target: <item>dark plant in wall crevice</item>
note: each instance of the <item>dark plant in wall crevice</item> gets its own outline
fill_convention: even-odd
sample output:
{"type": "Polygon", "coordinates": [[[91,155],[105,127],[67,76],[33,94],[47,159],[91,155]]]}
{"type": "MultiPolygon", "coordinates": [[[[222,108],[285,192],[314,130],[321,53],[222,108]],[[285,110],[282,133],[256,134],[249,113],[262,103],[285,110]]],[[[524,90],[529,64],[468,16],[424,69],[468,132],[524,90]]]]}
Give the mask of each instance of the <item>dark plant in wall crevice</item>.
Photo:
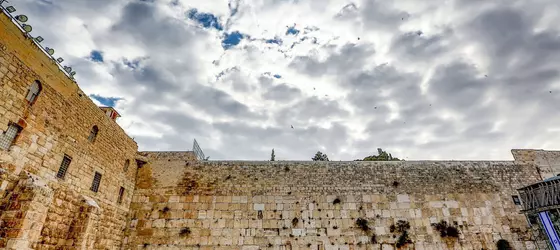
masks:
{"type": "Polygon", "coordinates": [[[443,238],[447,237],[450,238],[458,238],[460,234],[459,230],[455,227],[451,225],[450,226],[447,222],[443,220],[438,223],[433,223],[432,226],[435,230],[439,232],[441,237],[443,238]]]}
{"type": "Polygon", "coordinates": [[[186,227],[185,227],[181,229],[179,233],[180,236],[184,237],[188,237],[191,233],[191,232],[190,228],[186,227]]]}
{"type": "Polygon", "coordinates": [[[292,226],[295,227],[296,227],[299,221],[299,219],[297,218],[293,218],[291,224],[292,222],[292,226]]]}
{"type": "Polygon", "coordinates": [[[339,199],[338,197],[333,200],[333,205],[340,204],[341,202],[340,197],[339,199]]]}
{"type": "Polygon", "coordinates": [[[508,241],[504,239],[501,239],[497,241],[496,245],[498,250],[511,250],[513,249],[508,241]]]}
{"type": "MultiPolygon", "coordinates": [[[[390,226],[390,232],[393,233],[400,233],[400,234],[395,243],[395,247],[397,248],[401,248],[407,245],[408,244],[412,243],[412,241],[409,236],[408,230],[411,228],[409,222],[407,221],[402,220],[398,220],[397,223],[390,226]]],[[[395,237],[397,235],[394,235],[394,239],[395,237]]]]}

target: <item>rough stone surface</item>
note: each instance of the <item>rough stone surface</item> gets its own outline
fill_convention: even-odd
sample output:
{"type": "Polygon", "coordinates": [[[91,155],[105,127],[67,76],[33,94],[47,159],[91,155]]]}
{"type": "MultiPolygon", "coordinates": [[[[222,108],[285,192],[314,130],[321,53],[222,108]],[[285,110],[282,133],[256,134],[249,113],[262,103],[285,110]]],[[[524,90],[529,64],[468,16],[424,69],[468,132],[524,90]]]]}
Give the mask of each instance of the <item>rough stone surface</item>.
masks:
{"type": "Polygon", "coordinates": [[[149,162],[138,173],[138,183],[131,206],[131,215],[127,235],[128,247],[175,248],[236,249],[393,249],[401,233],[391,231],[391,227],[400,220],[408,222],[411,242],[403,248],[420,249],[493,249],[498,239],[506,239],[519,249],[534,247],[525,217],[513,202],[512,196],[517,194],[516,189],[541,180],[535,164],[520,162],[494,161],[344,162],[264,162],[218,161],[201,162],[184,160],[184,154],[179,154],[174,159],[169,151],[161,155],[153,152],[145,154],[149,162]],[[442,238],[431,224],[444,220],[461,231],[458,238],[442,238]],[[366,219],[369,230],[361,230],[356,223],[358,218],[366,219]],[[186,228],[190,230],[189,236],[180,234],[186,228]],[[370,238],[376,235],[375,244],[370,238]]]}
{"type": "Polygon", "coordinates": [[[16,123],[23,128],[8,151],[0,150],[0,222],[0,248],[17,249],[58,249],[81,248],[117,249],[121,247],[128,210],[134,188],[137,164],[131,164],[127,172],[122,171],[126,159],[136,162],[137,145],[115,122],[110,119],[78,88],[77,84],[64,75],[55,63],[48,57],[29,39],[24,36],[4,14],[0,14],[0,135],[5,131],[10,123],[16,123]],[[29,87],[36,80],[41,82],[42,89],[35,102],[30,104],[25,98],[29,87]],[[65,153],[71,157],[72,161],[64,178],[60,179],[56,176],[65,153]],[[102,173],[101,185],[98,192],[90,191],[95,171],[102,173]],[[87,139],[94,124],[99,127],[99,134],[93,144],[87,139]],[[90,197],[99,205],[99,209],[89,207],[83,196],[90,197]],[[122,204],[116,204],[121,185],[126,190],[122,204]],[[34,185],[28,185],[29,178],[33,179],[34,185]]]}

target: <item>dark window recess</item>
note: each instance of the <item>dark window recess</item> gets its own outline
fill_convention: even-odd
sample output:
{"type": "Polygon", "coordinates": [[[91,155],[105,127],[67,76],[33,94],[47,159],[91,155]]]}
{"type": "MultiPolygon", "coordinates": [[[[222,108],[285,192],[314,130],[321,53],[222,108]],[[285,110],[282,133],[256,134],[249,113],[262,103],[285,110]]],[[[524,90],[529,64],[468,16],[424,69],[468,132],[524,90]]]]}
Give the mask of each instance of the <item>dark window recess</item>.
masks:
{"type": "Polygon", "coordinates": [[[26,100],[31,104],[33,104],[37,98],[42,89],[41,84],[40,82],[36,80],[29,86],[28,92],[26,96],[26,100]]]}
{"type": "Polygon", "coordinates": [[[515,195],[512,196],[514,204],[517,205],[521,205],[521,200],[520,202],[519,196],[515,195]]]}
{"type": "Polygon", "coordinates": [[[125,172],[127,172],[128,169],[130,164],[130,160],[127,159],[125,162],[123,170],[125,172]]]}
{"type": "Polygon", "coordinates": [[[100,173],[96,172],[95,171],[94,179],[91,187],[91,191],[96,192],[98,192],[102,175],[100,173]]]}
{"type": "Polygon", "coordinates": [[[94,142],[95,142],[97,136],[99,131],[98,127],[96,126],[97,125],[93,126],[90,132],[90,134],[88,138],[89,141],[93,143],[94,142]]]}
{"type": "Polygon", "coordinates": [[[57,173],[57,178],[59,178],[63,179],[65,176],[70,164],[72,160],[72,158],[65,154],[59,169],[57,173]]]}
{"type": "Polygon", "coordinates": [[[125,191],[124,187],[120,187],[119,194],[118,198],[117,203],[120,204],[122,203],[124,192],[125,191]]]}

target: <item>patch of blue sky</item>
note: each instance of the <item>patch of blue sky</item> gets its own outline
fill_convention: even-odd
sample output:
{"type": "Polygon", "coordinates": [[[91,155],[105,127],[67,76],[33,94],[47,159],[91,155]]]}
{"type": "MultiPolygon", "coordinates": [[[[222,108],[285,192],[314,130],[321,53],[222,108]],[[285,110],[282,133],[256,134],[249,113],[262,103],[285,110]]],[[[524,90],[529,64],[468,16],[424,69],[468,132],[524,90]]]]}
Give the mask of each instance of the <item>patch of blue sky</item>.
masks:
{"type": "Polygon", "coordinates": [[[286,32],[286,35],[295,35],[299,34],[300,30],[296,29],[295,26],[296,25],[289,27],[288,28],[286,32]]]}
{"type": "Polygon", "coordinates": [[[282,42],[284,42],[280,39],[276,37],[273,39],[268,39],[264,41],[269,44],[273,44],[282,45],[282,42]]]}
{"type": "Polygon", "coordinates": [[[122,98],[114,97],[106,97],[99,95],[93,94],[89,96],[98,101],[103,105],[105,106],[114,107],[117,101],[122,100],[122,98]]]}
{"type": "Polygon", "coordinates": [[[235,31],[231,33],[226,33],[223,40],[222,41],[222,47],[226,50],[231,48],[239,44],[244,37],[244,35],[237,31],[235,31]]]}
{"type": "Polygon", "coordinates": [[[90,55],[90,59],[95,62],[104,62],[104,59],[101,51],[100,51],[95,50],[91,51],[90,55]]]}
{"type": "Polygon", "coordinates": [[[210,13],[199,12],[197,9],[192,9],[187,12],[187,17],[190,19],[195,21],[200,24],[205,28],[214,28],[219,31],[223,30],[223,27],[216,16],[210,13]]]}

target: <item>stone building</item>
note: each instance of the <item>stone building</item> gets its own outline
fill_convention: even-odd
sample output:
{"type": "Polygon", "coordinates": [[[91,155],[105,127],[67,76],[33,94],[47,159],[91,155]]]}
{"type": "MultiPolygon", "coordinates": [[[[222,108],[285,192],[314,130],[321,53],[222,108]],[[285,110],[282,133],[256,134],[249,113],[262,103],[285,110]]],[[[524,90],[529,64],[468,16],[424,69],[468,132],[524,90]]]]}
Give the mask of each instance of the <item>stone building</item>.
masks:
{"type": "Polygon", "coordinates": [[[99,248],[115,249],[121,246],[134,187],[137,168],[137,145],[114,121],[115,115],[96,106],[78,86],[60,70],[56,63],[16,26],[3,12],[0,16],[0,248],[17,249],[60,249],[73,247],[82,249],[99,248]]]}
{"type": "Polygon", "coordinates": [[[0,14],[0,249],[318,249],[496,249],[498,241],[517,249],[546,249],[550,246],[537,221],[532,221],[521,212],[560,204],[554,193],[539,206],[533,206],[531,193],[535,184],[558,183],[553,177],[560,173],[560,152],[537,150],[512,150],[515,161],[417,161],[395,162],[288,162],[204,161],[193,152],[138,152],[137,144],[114,122],[120,115],[110,107],[97,107],[43,50],[4,14],[0,14]]]}

